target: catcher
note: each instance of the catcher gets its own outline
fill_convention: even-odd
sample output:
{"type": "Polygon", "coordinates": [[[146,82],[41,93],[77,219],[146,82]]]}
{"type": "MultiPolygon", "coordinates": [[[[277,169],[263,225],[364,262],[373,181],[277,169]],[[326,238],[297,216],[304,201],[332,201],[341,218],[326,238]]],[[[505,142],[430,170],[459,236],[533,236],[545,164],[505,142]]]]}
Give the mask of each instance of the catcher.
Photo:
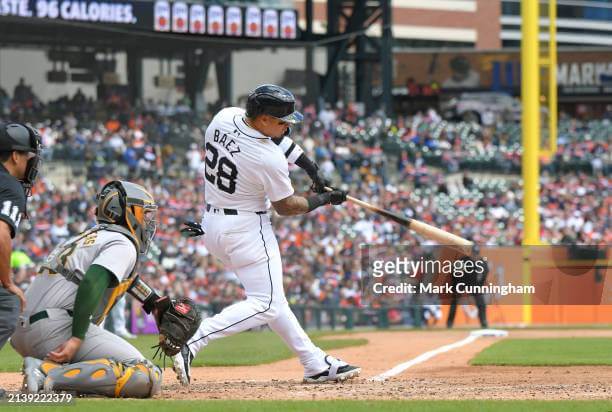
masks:
{"type": "Polygon", "coordinates": [[[166,297],[160,297],[135,274],[139,255],[145,254],[155,233],[157,207],[152,196],[140,185],[123,181],[111,181],[103,187],[97,197],[96,226],[57,246],[41,266],[39,274],[26,292],[27,310],[20,318],[16,331],[10,340],[12,345],[24,358],[24,390],[30,393],[57,391],[69,391],[113,397],[151,397],[161,391],[162,371],[125,340],[99,326],[118,299],[128,292],[139,300],[147,313],[154,312],[160,331],[160,346],[169,357],[176,354],[180,348],[193,334],[201,318],[190,300],[184,299],[172,301],[166,297]]]}

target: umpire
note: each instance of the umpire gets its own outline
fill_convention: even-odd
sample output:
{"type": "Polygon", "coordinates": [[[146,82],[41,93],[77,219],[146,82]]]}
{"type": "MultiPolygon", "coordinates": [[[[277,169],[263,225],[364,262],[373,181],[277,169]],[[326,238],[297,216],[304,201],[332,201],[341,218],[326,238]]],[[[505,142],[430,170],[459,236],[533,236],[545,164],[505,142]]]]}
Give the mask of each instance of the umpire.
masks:
{"type": "MultiPolygon", "coordinates": [[[[458,283],[463,283],[468,286],[483,286],[489,272],[489,267],[486,261],[480,255],[480,250],[477,244],[473,246],[473,256],[461,258],[462,260],[481,261],[484,269],[481,273],[473,273],[465,274],[461,277],[452,276],[452,280],[453,292],[450,303],[449,311],[447,319],[447,328],[452,328],[453,326],[457,307],[460,296],[456,290],[458,283]]],[[[482,293],[476,292],[471,294],[473,296],[478,312],[478,316],[481,327],[485,329],[488,327],[485,298],[482,293]]]]}
{"type": "MultiPolygon", "coordinates": [[[[0,350],[15,330],[19,313],[24,310],[26,304],[24,294],[17,285],[13,283],[10,264],[12,251],[12,240],[16,235],[22,216],[26,216],[26,199],[30,196],[33,183],[37,177],[41,148],[41,139],[39,133],[31,127],[22,124],[12,123],[0,123],[0,350]]],[[[0,389],[0,398],[4,397],[4,390],[0,389]]]]}

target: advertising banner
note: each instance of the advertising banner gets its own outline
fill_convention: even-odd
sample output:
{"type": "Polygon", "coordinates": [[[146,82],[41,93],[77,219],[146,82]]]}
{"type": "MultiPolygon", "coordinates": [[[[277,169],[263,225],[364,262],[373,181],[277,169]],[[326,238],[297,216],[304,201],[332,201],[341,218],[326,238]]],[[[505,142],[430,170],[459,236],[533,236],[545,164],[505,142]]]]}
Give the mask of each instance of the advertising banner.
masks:
{"type": "Polygon", "coordinates": [[[296,13],[292,10],[283,10],[280,15],[280,24],[281,28],[280,33],[280,37],[284,39],[295,39],[297,35],[297,26],[296,13]]]}
{"type": "Polygon", "coordinates": [[[261,37],[261,21],[262,15],[260,7],[250,6],[246,10],[246,36],[251,37],[261,37]]]}
{"type": "Polygon", "coordinates": [[[263,14],[263,38],[278,38],[278,11],[274,9],[266,9],[263,14]]]}
{"type": "Polygon", "coordinates": [[[179,33],[186,33],[188,30],[188,7],[186,3],[180,2],[175,2],[172,6],[172,31],[179,33]]]}
{"type": "Polygon", "coordinates": [[[195,34],[205,34],[205,10],[203,6],[198,4],[192,4],[190,10],[189,18],[190,18],[189,28],[189,32],[195,34]]]}
{"type": "Polygon", "coordinates": [[[208,7],[208,28],[207,33],[213,35],[224,35],[224,12],[223,7],[216,5],[212,5],[208,7]]]}
{"type": "Polygon", "coordinates": [[[226,35],[231,36],[242,36],[242,12],[240,8],[235,6],[231,6],[226,9],[226,35]]]}
{"type": "Polygon", "coordinates": [[[297,12],[292,9],[268,9],[262,12],[261,8],[254,6],[243,7],[237,6],[224,7],[217,4],[207,6],[200,4],[190,4],[183,1],[174,1],[158,0],[154,2],[142,0],[124,1],[111,0],[103,1],[77,0],[0,0],[0,25],[3,17],[16,17],[26,19],[23,23],[36,23],[36,20],[57,20],[70,22],[89,23],[93,25],[108,24],[125,26],[135,30],[221,36],[279,39],[297,39],[299,35],[297,12]]]}
{"type": "MultiPolygon", "coordinates": [[[[475,89],[497,91],[519,92],[521,75],[520,55],[519,51],[474,52],[416,52],[394,53],[394,86],[408,86],[412,84],[425,85],[435,84],[440,88],[446,90],[458,90],[475,89]]],[[[558,52],[557,79],[560,95],[612,95],[612,85],[605,80],[612,75],[612,51],[604,50],[600,51],[562,51],[558,52]]]]}
{"type": "Polygon", "coordinates": [[[170,31],[170,4],[166,1],[156,1],[154,5],[154,30],[157,31],[166,32],[170,31]]]}

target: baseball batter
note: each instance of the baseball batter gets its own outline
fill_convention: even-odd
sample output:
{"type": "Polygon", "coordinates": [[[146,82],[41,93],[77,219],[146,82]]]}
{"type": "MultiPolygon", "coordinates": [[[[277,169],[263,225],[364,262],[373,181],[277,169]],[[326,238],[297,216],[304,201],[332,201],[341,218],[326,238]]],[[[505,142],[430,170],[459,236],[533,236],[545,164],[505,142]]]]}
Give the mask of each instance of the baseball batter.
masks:
{"type": "Polygon", "coordinates": [[[325,191],[326,182],[319,176],[317,168],[287,136],[291,125],[301,121],[304,117],[295,110],[295,97],[286,89],[272,85],[258,86],[249,96],[246,110],[234,107],[222,109],[213,119],[205,132],[205,177],[207,181],[205,187],[206,209],[201,225],[189,222],[184,230],[190,235],[203,235],[209,251],[235,272],[244,287],[247,299],[226,308],[220,313],[203,321],[191,340],[174,359],[174,369],[183,384],[189,384],[191,360],[211,341],[265,324],[279,335],[298,357],[304,368],[304,382],[340,381],[358,376],[360,369],[332,357],[313,344],[290,309],[283,290],[282,265],[279,248],[267,210],[271,204],[278,213],[285,216],[304,214],[327,204],[339,205],[346,200],[346,192],[338,190],[325,191]],[[313,189],[318,194],[308,197],[296,196],[289,177],[288,160],[305,169],[313,180],[313,189]]]}
{"type": "Polygon", "coordinates": [[[162,373],[130,343],[99,326],[113,306],[138,279],[134,276],[139,254],[144,254],[155,233],[155,217],[157,208],[151,195],[140,185],[122,181],[112,181],[103,187],[98,197],[96,214],[98,225],[57,246],[41,266],[39,273],[26,292],[27,310],[20,318],[16,331],[11,339],[11,344],[25,359],[24,389],[31,393],[42,391],[65,390],[116,397],[149,397],[160,391],[162,373]]]}

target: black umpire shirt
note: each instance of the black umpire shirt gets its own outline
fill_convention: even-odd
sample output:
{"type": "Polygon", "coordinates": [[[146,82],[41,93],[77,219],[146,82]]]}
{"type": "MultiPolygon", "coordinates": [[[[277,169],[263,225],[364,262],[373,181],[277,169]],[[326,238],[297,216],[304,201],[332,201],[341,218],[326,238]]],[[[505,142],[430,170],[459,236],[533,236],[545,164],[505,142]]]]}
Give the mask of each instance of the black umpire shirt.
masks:
{"type": "Polygon", "coordinates": [[[25,193],[22,185],[16,178],[12,176],[2,164],[0,164],[0,219],[7,223],[9,225],[11,232],[11,238],[14,238],[18,229],[22,216],[25,212],[26,202],[25,193]]]}

